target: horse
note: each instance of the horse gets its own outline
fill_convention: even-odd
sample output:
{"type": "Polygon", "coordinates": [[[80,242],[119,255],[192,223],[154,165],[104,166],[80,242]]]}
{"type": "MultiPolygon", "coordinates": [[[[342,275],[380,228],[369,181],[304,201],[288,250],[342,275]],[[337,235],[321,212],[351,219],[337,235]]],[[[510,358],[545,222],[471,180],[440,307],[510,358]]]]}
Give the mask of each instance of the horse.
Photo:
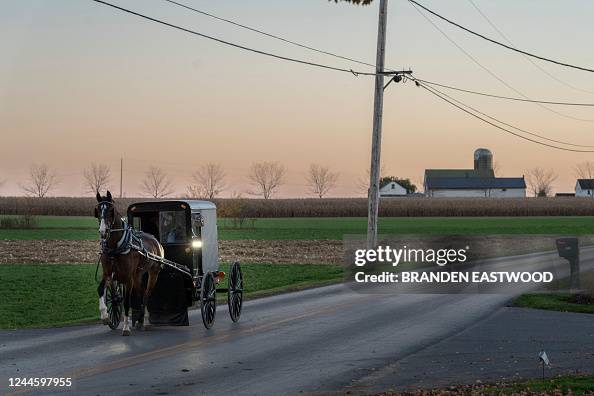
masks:
{"type": "Polygon", "coordinates": [[[123,336],[130,336],[129,310],[131,306],[133,292],[138,298],[142,293],[142,303],[139,319],[136,323],[136,329],[146,330],[148,326],[144,319],[148,316],[148,300],[156,284],[161,267],[161,263],[147,258],[147,253],[163,258],[165,253],[163,247],[155,237],[149,234],[132,230],[122,219],[116,207],[110,191],[107,191],[107,195],[103,197],[97,192],[97,205],[95,209],[95,216],[98,220],[101,243],[100,261],[102,266],[102,277],[98,288],[100,317],[103,323],[108,325],[109,321],[105,299],[105,288],[110,286],[111,279],[117,280],[124,288],[124,313],[123,336]],[[147,279],[143,295],[142,292],[143,280],[147,273],[147,279]]]}

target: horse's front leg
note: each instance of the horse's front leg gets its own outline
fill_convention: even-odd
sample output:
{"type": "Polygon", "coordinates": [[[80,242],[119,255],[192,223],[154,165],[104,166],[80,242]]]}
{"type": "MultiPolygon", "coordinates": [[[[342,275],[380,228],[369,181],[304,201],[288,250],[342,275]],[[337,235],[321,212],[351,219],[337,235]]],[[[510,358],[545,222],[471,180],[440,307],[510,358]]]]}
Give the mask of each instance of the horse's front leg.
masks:
{"type": "Polygon", "coordinates": [[[131,298],[133,287],[133,281],[128,281],[124,287],[124,317],[123,332],[123,336],[130,336],[130,323],[129,314],[131,303],[131,298]]]}
{"type": "Polygon", "coordinates": [[[99,297],[99,303],[100,317],[104,325],[109,324],[109,318],[105,301],[105,288],[109,286],[109,277],[104,274],[102,279],[97,289],[99,297]]]}

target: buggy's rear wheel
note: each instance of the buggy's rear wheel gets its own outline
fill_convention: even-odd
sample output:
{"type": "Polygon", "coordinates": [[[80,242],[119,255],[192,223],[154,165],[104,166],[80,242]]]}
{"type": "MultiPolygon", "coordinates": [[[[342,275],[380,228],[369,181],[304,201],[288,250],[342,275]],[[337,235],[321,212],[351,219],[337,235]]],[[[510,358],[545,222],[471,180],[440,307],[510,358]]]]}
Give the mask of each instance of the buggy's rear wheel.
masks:
{"type": "Polygon", "coordinates": [[[107,307],[108,319],[109,319],[108,323],[109,327],[113,330],[117,329],[120,323],[123,310],[123,287],[120,283],[115,280],[109,281],[109,287],[105,287],[105,302],[107,307]]]}
{"type": "Polygon", "coordinates": [[[233,322],[237,322],[241,316],[243,297],[243,278],[240,265],[238,262],[234,262],[231,267],[228,279],[228,287],[227,302],[230,316],[233,322]]]}
{"type": "Polygon", "coordinates": [[[216,287],[213,274],[209,272],[204,275],[202,282],[201,289],[201,314],[203,323],[206,328],[210,329],[214,323],[216,314],[216,287]]]}

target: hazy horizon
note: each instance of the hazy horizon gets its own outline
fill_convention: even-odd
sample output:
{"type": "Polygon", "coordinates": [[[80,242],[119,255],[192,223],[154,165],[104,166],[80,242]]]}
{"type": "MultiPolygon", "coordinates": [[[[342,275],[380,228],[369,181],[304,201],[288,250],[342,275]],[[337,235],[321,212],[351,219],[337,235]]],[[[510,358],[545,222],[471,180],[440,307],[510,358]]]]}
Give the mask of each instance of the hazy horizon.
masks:
{"type": "MultiPolygon", "coordinates": [[[[119,194],[119,160],[124,157],[124,196],[140,196],[139,186],[144,172],[151,164],[163,168],[173,180],[176,194],[185,192],[191,173],[207,162],[221,163],[227,175],[228,188],[221,196],[248,190],[247,171],[253,162],[278,161],[288,168],[287,181],[276,197],[308,197],[305,176],[310,163],[324,164],[340,174],[337,186],[328,196],[364,196],[357,184],[369,166],[374,79],[283,62],[225,46],[127,15],[92,1],[24,0],[5,4],[0,19],[4,30],[0,42],[4,62],[0,63],[0,129],[3,135],[0,150],[0,195],[23,195],[19,186],[27,177],[29,165],[45,163],[55,170],[61,182],[51,196],[85,196],[81,172],[93,162],[111,166],[113,191],[119,194]]],[[[382,159],[387,175],[410,179],[418,185],[426,168],[471,168],[475,148],[490,148],[503,176],[520,177],[533,167],[553,168],[559,176],[553,187],[556,192],[573,192],[575,164],[593,160],[594,154],[563,152],[526,142],[483,123],[447,105],[410,83],[390,85],[385,94],[382,159]]],[[[367,8],[318,0],[293,2],[179,0],[183,3],[314,47],[373,63],[375,58],[378,1],[367,8]]],[[[545,56],[588,67],[594,66],[592,50],[594,3],[541,1],[527,2],[473,0],[487,17],[518,47],[545,56]]],[[[417,77],[470,89],[510,96],[519,96],[467,58],[403,0],[389,0],[386,64],[391,68],[411,68],[417,77]]],[[[480,62],[530,98],[594,103],[594,79],[591,74],[540,62],[539,66],[578,89],[573,89],[544,74],[522,56],[497,47],[436,20],[436,24],[480,62]]],[[[507,122],[554,139],[594,146],[594,110],[549,105],[554,111],[589,121],[579,121],[555,114],[535,104],[504,101],[448,92],[461,100],[507,122]]],[[[116,4],[233,42],[282,55],[369,72],[369,68],[287,45],[179,8],[162,1],[113,0],[116,4]]],[[[464,25],[503,41],[467,0],[444,2],[425,0],[421,3],[464,25]]]]}

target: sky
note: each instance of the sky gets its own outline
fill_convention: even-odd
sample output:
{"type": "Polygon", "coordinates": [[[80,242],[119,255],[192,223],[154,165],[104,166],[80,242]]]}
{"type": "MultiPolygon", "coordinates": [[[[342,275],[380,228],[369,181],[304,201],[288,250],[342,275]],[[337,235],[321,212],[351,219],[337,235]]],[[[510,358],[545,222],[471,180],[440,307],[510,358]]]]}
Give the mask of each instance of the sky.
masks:
{"type": "MultiPolygon", "coordinates": [[[[31,164],[48,164],[61,181],[50,195],[62,196],[85,195],[81,172],[93,162],[111,166],[113,190],[119,192],[119,161],[124,158],[124,196],[141,196],[140,183],[148,166],[160,166],[170,177],[178,194],[183,194],[193,172],[207,162],[221,163],[227,175],[224,196],[251,191],[247,175],[252,162],[279,161],[289,170],[277,197],[311,197],[305,179],[310,163],[325,165],[341,175],[331,196],[363,196],[359,186],[369,166],[373,103],[373,78],[290,63],[233,48],[129,15],[89,0],[22,0],[4,3],[0,17],[0,182],[0,195],[21,195],[31,164]]],[[[574,191],[576,163],[594,160],[594,154],[564,152],[523,141],[468,116],[410,83],[392,85],[385,91],[382,160],[386,174],[421,182],[425,168],[471,168],[475,148],[490,148],[503,177],[521,176],[534,167],[552,168],[558,175],[554,191],[574,191]]],[[[418,78],[501,95],[519,96],[485,69],[526,96],[538,99],[594,103],[594,75],[538,61],[538,65],[563,82],[550,78],[521,55],[493,45],[432,18],[445,33],[483,66],[478,66],[431,25],[405,0],[389,0],[386,55],[386,67],[412,69],[418,78]]],[[[282,1],[178,0],[196,8],[324,50],[374,63],[376,47],[378,2],[366,7],[316,0],[282,1]]],[[[519,48],[573,64],[594,67],[592,46],[594,2],[583,0],[554,1],[550,0],[474,0],[475,4],[519,48]]],[[[594,146],[594,110],[587,108],[541,106],[449,92],[456,98],[516,126],[554,139],[594,146]]],[[[161,0],[112,0],[118,5],[235,43],[282,55],[349,69],[373,71],[367,67],[298,48],[180,8],[161,0]]],[[[502,40],[468,0],[422,0],[426,6],[485,35],[502,40]]]]}

